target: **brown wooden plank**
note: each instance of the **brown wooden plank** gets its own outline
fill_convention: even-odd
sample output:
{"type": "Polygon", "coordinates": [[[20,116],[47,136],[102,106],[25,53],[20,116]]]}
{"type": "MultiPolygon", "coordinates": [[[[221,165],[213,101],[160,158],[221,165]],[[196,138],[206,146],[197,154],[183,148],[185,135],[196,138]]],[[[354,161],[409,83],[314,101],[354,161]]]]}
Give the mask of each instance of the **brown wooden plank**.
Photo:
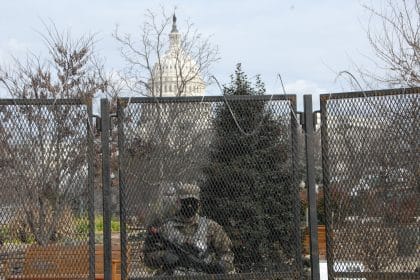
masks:
{"type": "MultiPolygon", "coordinates": [[[[19,276],[10,276],[5,279],[41,280],[48,280],[52,279],[63,280],[72,280],[86,278],[89,272],[89,250],[88,245],[69,245],[54,244],[46,246],[34,245],[26,249],[24,264],[23,275],[19,276]]],[[[102,243],[95,245],[95,279],[104,279],[103,270],[104,272],[104,249],[102,243]]],[[[121,279],[121,248],[118,243],[117,245],[112,246],[112,269],[113,279],[121,279]]],[[[131,250],[128,247],[128,252],[131,250]]]]}

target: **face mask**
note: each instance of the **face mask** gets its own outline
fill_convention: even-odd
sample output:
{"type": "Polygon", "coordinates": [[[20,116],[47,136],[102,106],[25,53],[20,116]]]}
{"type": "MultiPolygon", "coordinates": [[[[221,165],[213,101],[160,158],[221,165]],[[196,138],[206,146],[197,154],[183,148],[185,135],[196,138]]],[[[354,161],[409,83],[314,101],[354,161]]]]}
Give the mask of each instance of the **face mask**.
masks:
{"type": "Polygon", "coordinates": [[[188,198],[186,199],[182,199],[181,202],[180,214],[184,217],[186,218],[190,218],[194,216],[197,212],[199,207],[199,202],[197,199],[193,198],[188,198]]]}

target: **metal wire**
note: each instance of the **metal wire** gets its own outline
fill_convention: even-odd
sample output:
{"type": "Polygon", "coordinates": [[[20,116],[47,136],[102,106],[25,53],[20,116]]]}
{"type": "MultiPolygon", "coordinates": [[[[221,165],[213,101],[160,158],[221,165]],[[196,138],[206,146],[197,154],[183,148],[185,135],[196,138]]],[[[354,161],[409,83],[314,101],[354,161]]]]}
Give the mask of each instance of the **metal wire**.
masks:
{"type": "Polygon", "coordinates": [[[1,261],[0,278],[32,276],[41,278],[50,275],[72,277],[83,279],[92,279],[94,262],[93,210],[93,161],[92,137],[89,132],[88,121],[91,114],[90,109],[79,99],[44,99],[8,99],[0,101],[0,153],[1,159],[0,184],[1,194],[0,205],[2,209],[0,217],[0,255],[1,261]]]}
{"type": "Polygon", "coordinates": [[[376,279],[418,279],[420,275],[418,271],[419,253],[417,248],[420,224],[416,218],[419,214],[418,202],[419,192],[418,186],[419,158],[418,152],[420,132],[420,92],[418,88],[407,89],[321,95],[322,118],[324,122],[322,137],[325,204],[327,233],[327,258],[329,279],[342,279],[339,277],[356,277],[360,278],[379,277],[376,279]],[[387,108],[399,112],[392,115],[387,108]]]}
{"type": "MultiPolygon", "coordinates": [[[[301,272],[300,241],[294,238],[298,235],[299,217],[299,204],[292,167],[296,158],[292,154],[297,151],[292,147],[291,114],[287,99],[281,96],[261,96],[237,98],[215,97],[179,98],[131,98],[128,105],[125,100],[120,100],[119,114],[122,118],[119,129],[119,137],[124,140],[119,143],[121,203],[121,218],[126,230],[123,235],[127,263],[123,266],[126,270],[123,274],[129,278],[158,276],[162,272],[158,264],[154,264],[150,255],[155,252],[150,243],[148,228],[152,225],[163,227],[164,221],[177,215],[177,193],[183,184],[196,185],[201,189],[201,214],[212,220],[211,225],[224,232],[231,242],[230,248],[235,260],[233,264],[235,273],[231,278],[241,278],[244,272],[256,279],[267,279],[263,274],[268,271],[280,278],[286,272],[296,276],[291,279],[300,279],[301,272]],[[216,155],[217,135],[238,144],[226,150],[220,147],[220,156],[239,160],[238,165],[229,165],[221,170],[216,162],[212,164],[211,158],[216,155]],[[242,208],[245,201],[240,202],[232,196],[242,188],[237,180],[242,180],[243,187],[256,194],[250,193],[248,199],[255,201],[254,207],[260,212],[253,214],[249,211],[243,225],[232,226],[243,215],[253,208],[242,208]],[[222,210],[221,206],[212,202],[216,198],[232,203],[238,203],[238,209],[232,208],[222,210]],[[217,183],[210,174],[210,170],[232,173],[217,183]],[[251,219],[261,226],[261,233],[251,230],[248,235],[251,219]],[[245,252],[239,242],[250,236],[256,240],[247,245],[245,252]],[[283,198],[283,203],[275,201],[269,202],[261,199],[268,196],[283,198]],[[249,169],[242,179],[238,178],[236,174],[240,168],[249,169]],[[255,153],[255,163],[248,162],[244,159],[255,153]],[[267,172],[254,173],[267,165],[267,172]],[[258,127],[255,133],[244,133],[244,128],[253,131],[258,127]],[[253,253],[259,261],[253,264],[253,253]],[[255,144],[244,145],[251,139],[255,144]],[[222,122],[218,122],[222,116],[227,119],[222,122]],[[230,221],[225,221],[226,217],[233,217],[230,221]],[[251,112],[261,112],[257,116],[251,112]],[[244,120],[249,120],[248,125],[244,120]],[[280,230],[283,226],[285,231],[280,230]]],[[[207,234],[203,233],[210,242],[214,231],[207,234]]],[[[169,233],[169,237],[177,235],[175,231],[169,233]]]]}

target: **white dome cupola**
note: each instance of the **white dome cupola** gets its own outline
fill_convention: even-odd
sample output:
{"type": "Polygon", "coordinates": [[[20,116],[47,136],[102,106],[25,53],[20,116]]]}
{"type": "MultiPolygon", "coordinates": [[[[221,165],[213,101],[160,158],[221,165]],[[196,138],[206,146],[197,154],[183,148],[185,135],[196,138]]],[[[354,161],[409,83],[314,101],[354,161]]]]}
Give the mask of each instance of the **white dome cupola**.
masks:
{"type": "Polygon", "coordinates": [[[196,96],[203,95],[205,90],[205,83],[201,75],[200,70],[193,59],[189,56],[183,48],[182,40],[176,24],[176,17],[174,13],[173,17],[172,28],[169,37],[169,48],[161,58],[155,64],[153,68],[153,78],[149,80],[149,84],[154,96],[196,96]]]}

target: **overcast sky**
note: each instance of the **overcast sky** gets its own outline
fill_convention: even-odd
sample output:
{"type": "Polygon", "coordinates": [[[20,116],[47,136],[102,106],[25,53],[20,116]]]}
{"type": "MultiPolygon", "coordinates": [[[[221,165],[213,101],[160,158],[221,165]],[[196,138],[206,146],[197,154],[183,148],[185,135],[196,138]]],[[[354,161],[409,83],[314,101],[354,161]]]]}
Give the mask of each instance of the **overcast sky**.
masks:
{"type": "MultiPolygon", "coordinates": [[[[28,50],[38,54],[45,54],[45,49],[38,31],[44,31],[42,21],[52,20],[60,30],[70,29],[74,37],[91,32],[98,33],[97,49],[107,60],[107,67],[109,71],[123,67],[123,61],[119,54],[118,47],[111,34],[117,23],[122,32],[137,33],[146,9],[158,10],[161,4],[170,10],[176,7],[180,33],[185,19],[194,23],[197,29],[205,36],[211,35],[213,44],[219,47],[221,59],[213,68],[214,75],[223,83],[229,82],[229,75],[233,73],[236,63],[241,62],[246,73],[250,76],[260,73],[269,93],[281,93],[280,84],[276,77],[278,72],[282,75],[288,93],[305,94],[318,94],[324,92],[336,92],[350,89],[335,79],[338,71],[352,69],[352,63],[367,64],[367,59],[363,56],[372,54],[366,36],[365,29],[369,19],[368,14],[362,6],[367,1],[357,0],[338,1],[334,0],[222,0],[202,1],[184,0],[172,1],[122,0],[118,1],[94,0],[49,1],[45,0],[21,0],[7,1],[3,0],[1,4],[2,14],[0,18],[0,63],[7,64],[10,60],[10,54],[21,58],[28,50]]],[[[217,94],[217,87],[210,87],[207,94],[217,94]]],[[[380,1],[372,1],[369,5],[377,6],[380,1]]]]}

